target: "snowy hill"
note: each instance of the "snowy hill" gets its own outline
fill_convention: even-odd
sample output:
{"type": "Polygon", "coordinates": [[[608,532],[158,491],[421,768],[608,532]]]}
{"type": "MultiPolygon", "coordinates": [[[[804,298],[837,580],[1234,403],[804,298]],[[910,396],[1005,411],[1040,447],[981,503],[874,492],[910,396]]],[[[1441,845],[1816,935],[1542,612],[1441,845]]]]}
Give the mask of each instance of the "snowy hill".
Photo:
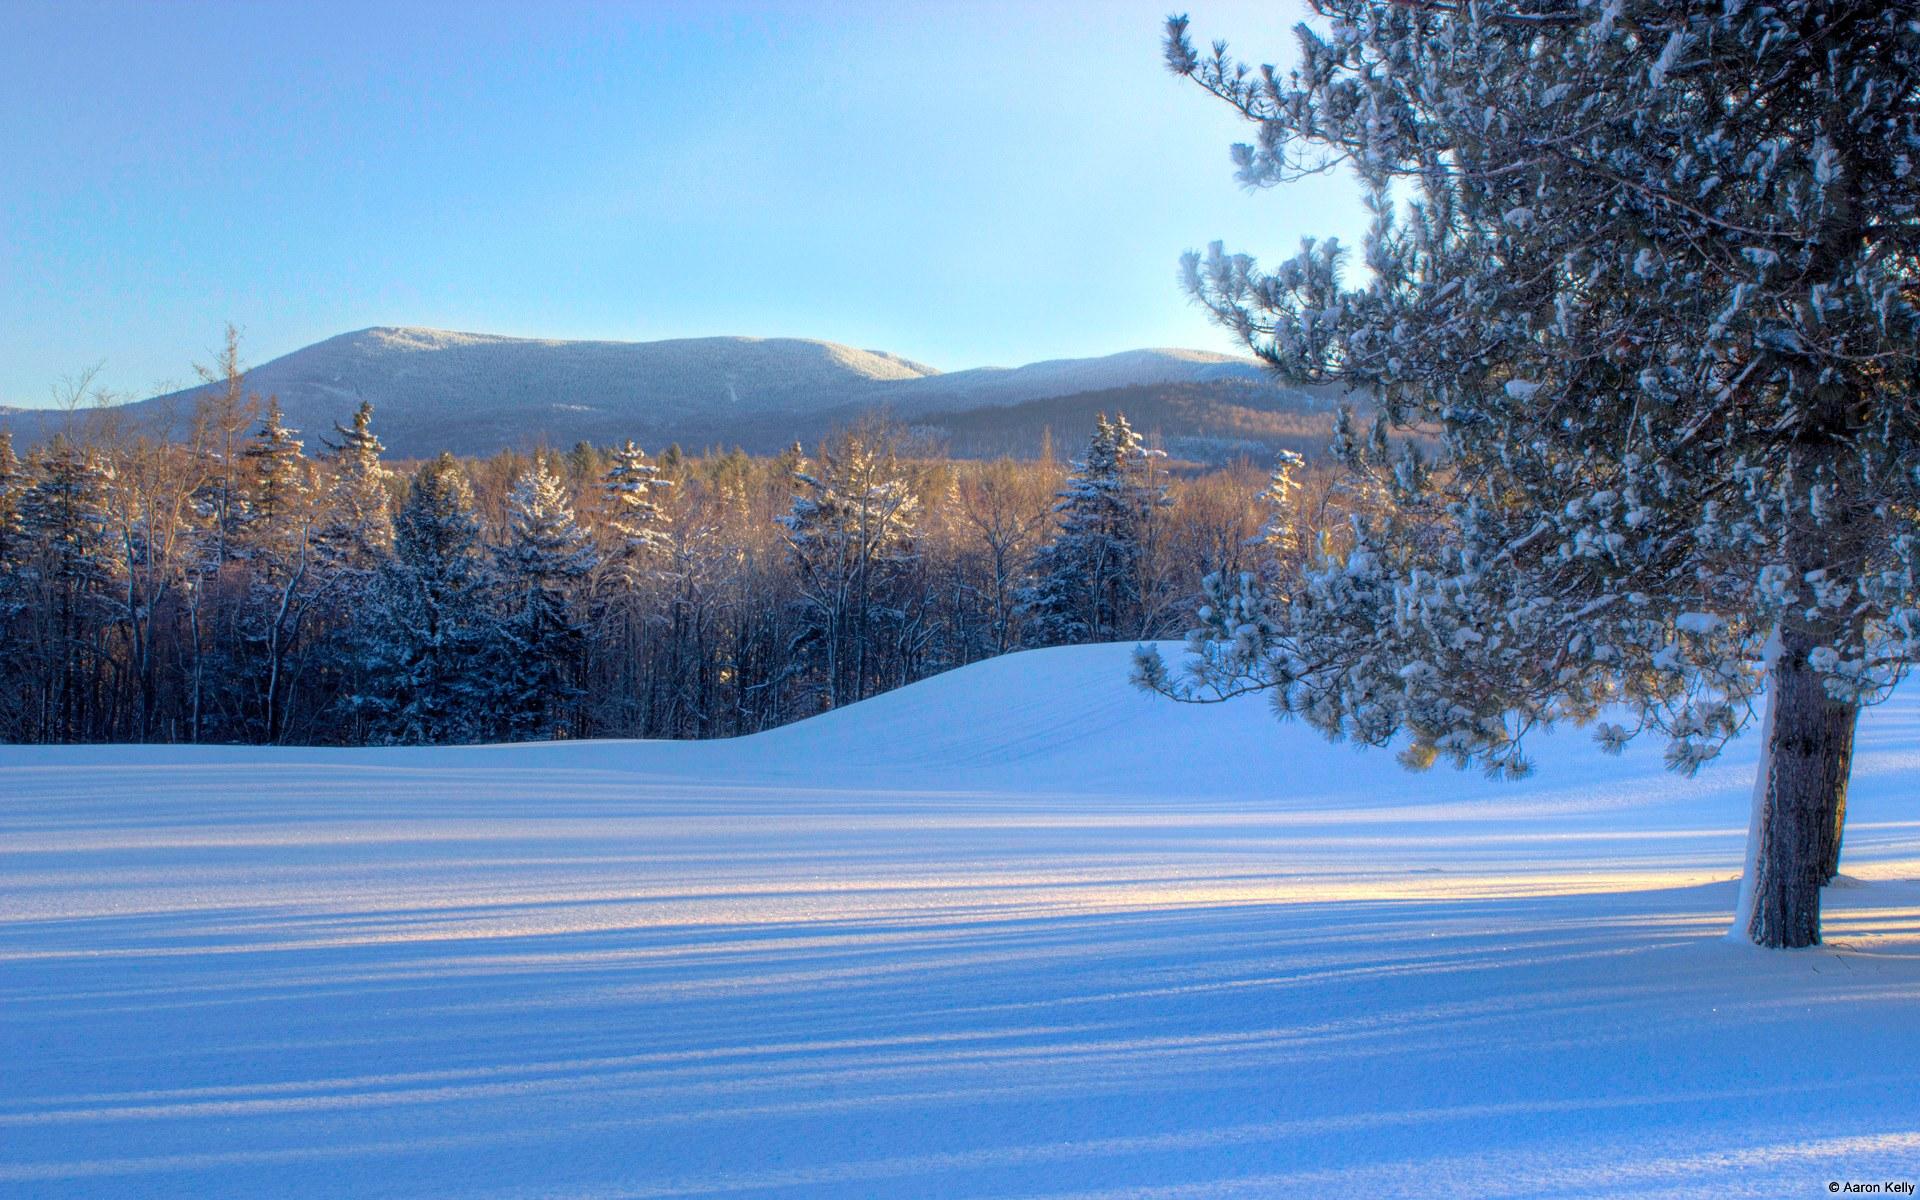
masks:
{"type": "MultiPolygon", "coordinates": [[[[381,326],[335,337],[254,367],[247,376],[251,391],[280,398],[290,424],[315,438],[346,419],[362,398],[374,403],[382,437],[398,457],[422,457],[447,448],[459,453],[487,453],[507,447],[640,438],[654,445],[677,440],[693,446],[739,442],[770,449],[873,409],[906,419],[930,412],[968,410],[1137,385],[1230,383],[1277,393],[1252,361],[1191,350],[1139,350],[1093,359],[1051,361],[1012,369],[986,368],[948,373],[890,354],[805,339],[726,337],[630,342],[535,339],[381,326]]],[[[120,416],[177,433],[203,388],[192,388],[124,406],[120,416]]],[[[0,424],[31,440],[58,426],[54,413],[0,410],[0,424]]]]}
{"type": "Polygon", "coordinates": [[[0,749],[0,1192],[24,1196],[1261,1196],[1819,1195],[1831,1179],[1911,1179],[1920,1148],[1910,1069],[1920,1051],[1920,705],[1903,695],[1863,719],[1842,887],[1828,892],[1827,948],[1768,954],[1724,941],[1746,817],[1750,748],[1688,781],[1662,772],[1652,745],[1607,759],[1577,730],[1539,742],[1540,775],[1516,786],[1448,772],[1420,776],[1272,719],[1257,698],[1210,708],[1172,706],[1126,686],[1126,646],[1037,651],[982,663],[763,736],[705,744],[620,743],[371,751],[150,748],[0,749]]]}
{"type": "Polygon", "coordinates": [[[1051,360],[1010,369],[990,367],[927,375],[884,389],[888,401],[905,417],[936,410],[955,410],[1010,405],[1039,399],[1148,384],[1230,382],[1268,383],[1266,373],[1251,360],[1201,351],[1177,349],[1142,349],[1095,358],[1051,360]]]}

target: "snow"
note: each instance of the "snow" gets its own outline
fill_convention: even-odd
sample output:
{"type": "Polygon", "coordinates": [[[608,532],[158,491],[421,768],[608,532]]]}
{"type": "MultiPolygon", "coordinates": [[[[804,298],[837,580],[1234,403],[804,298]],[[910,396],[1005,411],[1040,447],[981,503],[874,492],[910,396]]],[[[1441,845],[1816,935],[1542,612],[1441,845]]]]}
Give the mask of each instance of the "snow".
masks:
{"type": "Polygon", "coordinates": [[[1682,612],[1675,620],[1675,626],[1682,632],[1702,637],[1712,636],[1725,627],[1726,621],[1715,614],[1700,612],[1682,612]]]}
{"type": "Polygon", "coordinates": [[[1761,1196],[1826,1194],[1826,1180],[1911,1179],[1920,1171],[1920,814],[1920,705],[1902,695],[1863,719],[1842,887],[1827,893],[1826,948],[1770,953],[1728,942],[1755,749],[1749,736],[1691,780],[1664,773],[1650,744],[1609,758],[1579,729],[1541,739],[1531,781],[1401,772],[1390,753],[1328,745],[1252,700],[1181,707],[1129,690],[1127,646],[1031,652],[984,663],[785,729],[739,741],[364,751],[147,748],[0,749],[0,1194],[11,1196],[835,1196],[1258,1197],[1312,1194],[1761,1196]]]}

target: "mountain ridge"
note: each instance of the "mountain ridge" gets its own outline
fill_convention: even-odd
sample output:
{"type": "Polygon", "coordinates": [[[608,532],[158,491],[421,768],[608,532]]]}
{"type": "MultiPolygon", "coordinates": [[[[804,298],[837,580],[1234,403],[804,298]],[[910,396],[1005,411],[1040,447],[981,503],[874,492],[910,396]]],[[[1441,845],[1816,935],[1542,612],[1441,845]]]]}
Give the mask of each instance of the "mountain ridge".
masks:
{"type": "MultiPolygon", "coordinates": [[[[278,398],[288,424],[313,440],[347,418],[362,399],[374,404],[377,430],[396,457],[415,458],[445,450],[472,455],[536,444],[606,443],[632,437],[646,444],[787,443],[874,412],[905,424],[930,415],[1015,407],[1072,396],[1143,388],[1214,388],[1233,393],[1235,405],[1299,407],[1304,393],[1287,392],[1255,360],[1190,348],[1140,348],[1103,356],[946,371],[899,355],[816,339],[735,335],[636,342],[537,338],[379,324],[328,338],[248,369],[244,381],[249,392],[278,398]]],[[[103,410],[158,436],[182,436],[196,400],[209,390],[202,384],[103,410]]],[[[0,409],[0,424],[29,443],[51,434],[68,415],[56,410],[0,409]]]]}

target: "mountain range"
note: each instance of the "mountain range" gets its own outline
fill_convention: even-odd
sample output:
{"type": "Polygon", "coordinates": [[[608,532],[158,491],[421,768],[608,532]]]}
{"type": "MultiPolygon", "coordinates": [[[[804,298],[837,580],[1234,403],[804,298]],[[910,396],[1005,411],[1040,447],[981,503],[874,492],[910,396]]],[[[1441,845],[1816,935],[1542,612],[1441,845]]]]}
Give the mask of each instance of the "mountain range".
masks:
{"type": "MultiPolygon", "coordinates": [[[[1255,360],[1195,350],[1141,349],[1100,357],[945,372],[897,355],[808,339],[720,337],[642,342],[549,340],[400,327],[376,327],[330,338],[250,369],[246,389],[278,398],[289,424],[313,441],[346,419],[363,398],[375,406],[375,427],[395,458],[420,458],[445,450],[466,454],[586,441],[605,444],[631,438],[650,446],[777,448],[877,413],[910,428],[927,444],[963,454],[1033,453],[1043,436],[1076,439],[1096,408],[1125,411],[1144,430],[1173,421],[1165,436],[1189,440],[1202,458],[1322,441],[1333,403],[1318,390],[1282,389],[1255,360]]],[[[161,436],[182,436],[204,385],[105,410],[124,426],[161,436]]],[[[30,445],[72,418],[45,410],[0,408],[0,425],[30,445]]]]}

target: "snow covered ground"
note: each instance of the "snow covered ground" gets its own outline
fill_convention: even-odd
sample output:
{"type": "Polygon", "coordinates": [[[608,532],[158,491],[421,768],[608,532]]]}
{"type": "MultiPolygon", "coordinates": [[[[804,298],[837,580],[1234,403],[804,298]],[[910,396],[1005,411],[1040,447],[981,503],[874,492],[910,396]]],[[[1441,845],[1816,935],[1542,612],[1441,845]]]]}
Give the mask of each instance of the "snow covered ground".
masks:
{"type": "Polygon", "coordinates": [[[1829,892],[1826,949],[1768,953],[1724,941],[1747,818],[1750,744],[1691,782],[1663,773],[1651,744],[1608,760],[1577,730],[1539,743],[1540,774],[1515,786],[1443,770],[1423,776],[1272,720],[1259,699],[1194,710],[1131,692],[1123,646],[1026,653],[973,667],[813,721],[740,742],[373,751],[0,748],[0,1196],[1130,1197],[1352,1195],[1828,1195],[1828,1180],[1912,1180],[1920,1175],[1920,711],[1911,694],[1865,717],[1844,868],[1857,884],[1829,892]]]}

